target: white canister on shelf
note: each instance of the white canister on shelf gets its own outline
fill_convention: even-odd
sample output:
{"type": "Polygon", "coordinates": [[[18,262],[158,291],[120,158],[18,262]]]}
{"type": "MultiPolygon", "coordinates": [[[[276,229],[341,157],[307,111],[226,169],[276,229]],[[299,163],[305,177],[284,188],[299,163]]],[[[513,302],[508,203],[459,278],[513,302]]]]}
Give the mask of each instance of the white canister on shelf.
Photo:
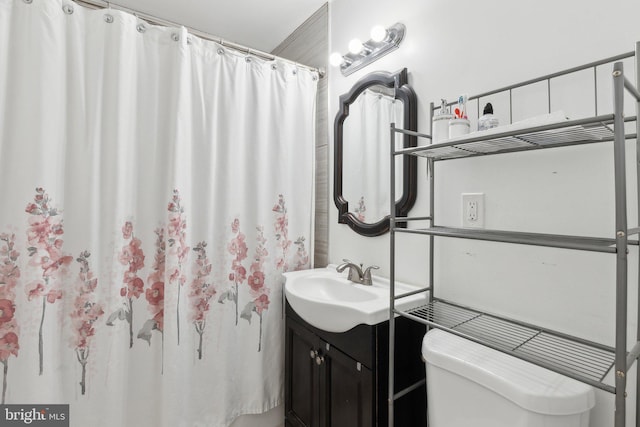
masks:
{"type": "Polygon", "coordinates": [[[436,143],[441,142],[449,138],[449,122],[455,117],[450,114],[438,114],[433,117],[432,130],[433,128],[432,137],[432,143],[436,143]]]}
{"type": "Polygon", "coordinates": [[[460,118],[456,118],[449,121],[448,132],[448,137],[452,138],[468,134],[470,133],[470,122],[468,119],[460,118]]]}

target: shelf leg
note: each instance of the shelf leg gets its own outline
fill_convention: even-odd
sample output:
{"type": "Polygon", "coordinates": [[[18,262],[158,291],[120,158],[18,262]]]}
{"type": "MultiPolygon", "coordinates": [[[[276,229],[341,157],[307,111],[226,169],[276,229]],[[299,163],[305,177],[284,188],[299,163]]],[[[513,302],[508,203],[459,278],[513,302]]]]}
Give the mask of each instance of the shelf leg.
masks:
{"type": "Polygon", "coordinates": [[[396,219],[395,202],[396,198],[395,193],[395,162],[396,158],[394,154],[396,145],[395,140],[396,136],[395,131],[395,123],[392,123],[390,130],[390,230],[390,278],[389,323],[388,364],[388,427],[394,427],[394,401],[395,389],[394,385],[395,377],[395,300],[395,232],[394,230],[396,219]]]}
{"type": "MultiPolygon", "coordinates": [[[[640,120],[637,118],[640,117],[640,101],[636,101],[636,177],[637,181],[636,188],[638,195],[637,204],[638,202],[638,211],[640,214],[640,120]]],[[[635,426],[640,427],[640,371],[637,360],[636,363],[636,389],[635,412],[635,426]]],[[[640,42],[637,42],[635,48],[636,82],[636,88],[640,88],[640,42]]],[[[636,333],[637,341],[640,341],[640,292],[638,293],[637,310],[637,335],[636,333]]],[[[638,289],[640,289],[640,273],[638,276],[638,289]]],[[[640,265],[640,254],[638,259],[639,267],[640,265]]]]}
{"type": "Polygon", "coordinates": [[[616,334],[615,380],[616,391],[615,398],[615,427],[625,427],[626,403],[626,376],[627,370],[626,361],[627,339],[627,220],[626,193],[625,149],[624,110],[623,100],[624,92],[624,85],[623,62],[615,62],[613,74],[614,94],[614,157],[615,191],[616,245],[616,334]]]}

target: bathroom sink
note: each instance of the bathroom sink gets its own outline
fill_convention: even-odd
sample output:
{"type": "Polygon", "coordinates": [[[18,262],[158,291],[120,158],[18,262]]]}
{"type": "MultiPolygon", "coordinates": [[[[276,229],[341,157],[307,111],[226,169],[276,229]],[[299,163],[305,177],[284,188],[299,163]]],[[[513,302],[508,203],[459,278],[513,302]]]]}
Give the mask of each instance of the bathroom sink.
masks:
{"type": "Polygon", "coordinates": [[[341,277],[333,277],[327,274],[317,274],[310,276],[305,276],[304,280],[294,279],[288,289],[294,288],[293,291],[311,300],[330,302],[341,301],[346,303],[353,302],[355,303],[375,300],[379,296],[374,292],[361,285],[353,286],[354,284],[345,278],[341,277]]]}
{"type": "MultiPolygon", "coordinates": [[[[373,286],[367,286],[349,281],[346,272],[340,274],[335,270],[335,266],[330,265],[326,268],[305,270],[285,273],[285,293],[287,300],[296,313],[309,324],[323,330],[330,332],[345,332],[360,324],[373,325],[388,320],[389,300],[389,280],[373,276],[373,286]]],[[[405,309],[413,308],[426,303],[428,294],[413,295],[396,302],[396,308],[405,309]]],[[[396,283],[396,295],[416,289],[405,284],[396,283]]]]}

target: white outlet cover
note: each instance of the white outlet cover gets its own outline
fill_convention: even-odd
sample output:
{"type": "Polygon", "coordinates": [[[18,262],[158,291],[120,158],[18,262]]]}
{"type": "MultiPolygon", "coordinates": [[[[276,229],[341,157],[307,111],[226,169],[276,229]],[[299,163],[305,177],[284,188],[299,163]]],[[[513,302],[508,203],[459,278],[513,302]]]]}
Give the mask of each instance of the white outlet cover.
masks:
{"type": "Polygon", "coordinates": [[[462,227],[467,228],[484,228],[485,220],[484,197],[484,193],[462,193],[462,227]]]}

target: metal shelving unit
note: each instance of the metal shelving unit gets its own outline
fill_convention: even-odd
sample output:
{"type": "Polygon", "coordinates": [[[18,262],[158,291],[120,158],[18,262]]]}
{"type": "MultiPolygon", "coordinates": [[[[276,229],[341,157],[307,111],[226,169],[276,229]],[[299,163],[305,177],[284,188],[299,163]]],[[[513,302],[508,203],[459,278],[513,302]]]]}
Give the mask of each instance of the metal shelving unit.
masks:
{"type": "MultiPolygon", "coordinates": [[[[640,41],[634,51],[475,96],[468,99],[475,100],[502,92],[511,92],[516,88],[546,81],[550,98],[552,79],[579,71],[593,69],[597,104],[597,71],[600,66],[613,64],[614,113],[578,120],[574,120],[513,130],[481,132],[435,144],[396,150],[392,142],[390,167],[391,183],[390,280],[391,286],[389,320],[390,335],[389,364],[394,367],[395,315],[403,316],[432,327],[444,330],[591,385],[615,395],[614,427],[625,427],[627,373],[640,355],[640,327],[635,342],[627,343],[627,268],[630,245],[638,246],[638,238],[628,238],[639,234],[640,228],[628,228],[627,223],[625,145],[626,139],[636,139],[636,153],[640,164],[640,144],[637,137],[640,132],[640,124],[637,119],[640,108],[640,48],[640,41]],[[615,186],[615,234],[609,238],[532,233],[496,230],[455,228],[438,226],[434,220],[434,170],[435,162],[538,149],[544,149],[606,142],[613,144],[615,186]],[[436,297],[434,279],[434,238],[469,239],[616,254],[615,292],[616,296],[615,331],[615,346],[611,347],[566,334],[467,307],[436,297]],[[406,155],[424,157],[429,162],[430,202],[430,216],[397,218],[394,211],[395,191],[395,158],[406,155]],[[403,295],[395,295],[395,257],[396,233],[422,234],[430,238],[430,284],[425,288],[403,295]],[[418,292],[429,292],[429,303],[406,311],[396,309],[395,301],[418,292]],[[632,84],[624,75],[622,59],[636,57],[636,85],[632,84]],[[636,100],[636,116],[624,119],[624,89],[636,100]],[[422,228],[396,227],[397,223],[429,221],[429,226],[422,228]],[[625,132],[625,125],[635,121],[635,133],[625,132]]],[[[389,369],[389,426],[393,427],[393,402],[418,384],[396,393],[394,386],[394,369],[389,369]]],[[[430,135],[399,129],[392,124],[390,132],[391,142],[399,134],[408,134],[430,141],[430,135]]],[[[636,380],[636,427],[640,427],[640,368],[636,380]]],[[[640,174],[636,163],[638,201],[640,213],[640,174]]],[[[431,115],[438,108],[431,104],[431,115]]],[[[637,319],[640,326],[640,306],[637,319]]]]}

